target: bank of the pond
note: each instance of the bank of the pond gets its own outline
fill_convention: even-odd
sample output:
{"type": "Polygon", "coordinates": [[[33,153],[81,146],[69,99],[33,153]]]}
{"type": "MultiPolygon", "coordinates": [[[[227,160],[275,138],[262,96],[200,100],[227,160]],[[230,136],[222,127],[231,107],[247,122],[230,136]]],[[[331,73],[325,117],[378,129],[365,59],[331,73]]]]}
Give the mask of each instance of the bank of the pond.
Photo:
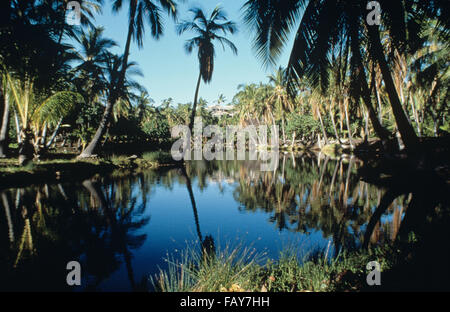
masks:
{"type": "Polygon", "coordinates": [[[146,153],[139,157],[135,155],[131,156],[116,156],[105,158],[77,159],[75,156],[66,158],[57,158],[31,162],[25,166],[19,166],[16,159],[0,159],[0,188],[21,187],[39,183],[51,183],[67,181],[80,181],[91,177],[97,174],[106,175],[127,175],[139,172],[143,170],[165,166],[178,166],[178,162],[173,161],[169,153],[165,152],[152,152],[146,153]]]}
{"type": "Polygon", "coordinates": [[[262,264],[263,255],[254,254],[251,249],[241,248],[226,248],[208,256],[188,249],[181,260],[168,259],[168,269],[160,271],[159,275],[150,278],[154,291],[169,292],[178,292],[182,291],[193,292],[320,292],[373,290],[367,285],[367,275],[371,272],[367,268],[369,262],[376,261],[380,264],[381,272],[390,270],[399,262],[400,251],[390,246],[386,246],[340,254],[331,260],[327,255],[328,251],[316,251],[305,257],[301,258],[290,247],[281,252],[278,260],[268,259],[262,264]]]}

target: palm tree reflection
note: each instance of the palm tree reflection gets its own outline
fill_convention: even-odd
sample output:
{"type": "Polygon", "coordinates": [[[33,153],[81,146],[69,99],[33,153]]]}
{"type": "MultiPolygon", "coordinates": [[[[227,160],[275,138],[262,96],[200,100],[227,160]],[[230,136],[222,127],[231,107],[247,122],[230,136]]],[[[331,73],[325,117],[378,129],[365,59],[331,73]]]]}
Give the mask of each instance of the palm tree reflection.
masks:
{"type": "Polygon", "coordinates": [[[1,272],[8,290],[70,290],[65,281],[66,271],[65,266],[69,261],[78,260],[82,265],[85,290],[95,290],[120,267],[120,259],[117,255],[122,255],[128,274],[132,290],[143,290],[141,285],[135,281],[132,266],[132,250],[140,247],[146,239],[146,234],[133,234],[148,223],[150,218],[143,216],[145,204],[137,205],[136,196],[129,192],[129,183],[117,184],[113,183],[102,189],[97,181],[85,180],[82,185],[90,192],[88,197],[85,192],[79,192],[78,186],[46,185],[13,190],[5,190],[0,192],[1,203],[5,212],[8,232],[8,240],[0,240],[2,255],[0,262],[1,272]],[[17,239],[15,233],[22,233],[17,239]],[[15,192],[15,201],[12,200],[15,192]]]}
{"type": "Polygon", "coordinates": [[[133,291],[141,290],[142,285],[138,285],[135,280],[131,261],[132,255],[129,249],[135,249],[140,247],[146,239],[146,234],[136,235],[132,233],[144,226],[149,222],[149,217],[135,218],[135,215],[142,215],[146,206],[143,204],[136,208],[136,198],[131,196],[131,189],[128,189],[129,183],[125,183],[123,187],[118,183],[118,192],[114,183],[110,184],[104,193],[98,182],[90,180],[85,180],[82,185],[86,188],[102,210],[106,219],[111,235],[111,245],[114,246],[114,251],[118,254],[122,254],[125,263],[130,284],[133,291]],[[123,197],[124,192],[128,193],[129,197],[123,197]]]}
{"type": "Polygon", "coordinates": [[[213,237],[211,235],[207,235],[204,240],[200,228],[200,226],[195,198],[192,188],[191,180],[186,170],[185,164],[180,169],[182,175],[185,179],[187,188],[189,195],[193,211],[197,234],[199,240],[201,252],[202,252],[203,258],[210,257],[215,255],[215,245],[213,237]]]}

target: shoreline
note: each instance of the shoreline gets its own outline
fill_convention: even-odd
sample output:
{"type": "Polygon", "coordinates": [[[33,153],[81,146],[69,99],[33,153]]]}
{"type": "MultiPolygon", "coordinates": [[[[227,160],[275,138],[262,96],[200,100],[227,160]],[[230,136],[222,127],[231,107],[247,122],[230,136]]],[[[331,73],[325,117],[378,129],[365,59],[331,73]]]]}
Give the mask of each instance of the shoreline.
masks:
{"type": "MultiPolygon", "coordinates": [[[[169,152],[160,150],[137,153],[141,156],[133,155],[97,157],[82,159],[77,159],[75,153],[66,154],[50,153],[48,159],[33,161],[25,166],[18,166],[16,158],[6,158],[0,159],[0,189],[26,186],[43,183],[57,183],[70,180],[82,181],[97,174],[108,175],[117,172],[124,174],[132,174],[144,170],[162,167],[179,167],[183,162],[174,160],[169,152]]],[[[321,153],[333,159],[338,158],[355,157],[365,163],[377,163],[378,171],[392,171],[392,167],[396,167],[396,172],[403,168],[403,172],[408,172],[414,167],[413,171],[417,171],[417,165],[424,161],[424,156],[411,154],[412,157],[404,157],[408,155],[398,151],[387,154],[380,152],[380,140],[366,142],[370,144],[361,143],[348,150],[345,145],[333,142],[320,148],[299,148],[295,146],[280,146],[279,152],[283,154],[290,153],[294,155],[305,153],[321,153]]],[[[440,151],[435,151],[427,162],[428,171],[432,172],[434,167],[439,169],[438,175],[445,180],[448,175],[448,164],[445,160],[445,153],[448,149],[444,148],[440,151]]],[[[435,149],[434,143],[427,146],[430,150],[435,149]]]]}
{"type": "Polygon", "coordinates": [[[59,183],[67,181],[81,181],[92,177],[98,174],[103,175],[111,175],[115,173],[123,173],[130,174],[148,169],[156,169],[162,167],[175,167],[179,165],[179,162],[163,160],[149,160],[142,158],[130,156],[132,157],[116,157],[109,159],[99,158],[85,159],[81,160],[77,159],[61,159],[47,160],[21,167],[15,164],[14,166],[4,166],[4,163],[9,161],[9,159],[0,159],[0,190],[4,189],[29,186],[37,184],[48,183],[59,183]]]}

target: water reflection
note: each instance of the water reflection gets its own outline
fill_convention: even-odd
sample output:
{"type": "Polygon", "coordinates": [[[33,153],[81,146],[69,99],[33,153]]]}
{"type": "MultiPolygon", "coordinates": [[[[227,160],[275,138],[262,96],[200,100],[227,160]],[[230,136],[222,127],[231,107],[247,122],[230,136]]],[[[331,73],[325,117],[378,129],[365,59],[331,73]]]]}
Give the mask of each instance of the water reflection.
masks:
{"type": "MultiPolygon", "coordinates": [[[[424,216],[420,208],[424,200],[423,192],[419,194],[409,184],[399,188],[393,180],[389,185],[379,180],[368,183],[361,180],[357,173],[362,163],[353,156],[334,160],[322,155],[283,155],[279,166],[273,172],[262,172],[256,161],[191,161],[181,168],[154,170],[134,175],[97,178],[69,184],[43,185],[0,191],[0,203],[4,213],[0,220],[0,275],[4,281],[0,287],[5,290],[74,290],[66,285],[66,263],[73,260],[80,261],[84,272],[81,290],[146,290],[148,273],[164,262],[161,256],[166,250],[172,252],[173,246],[165,242],[166,236],[172,235],[178,239],[191,239],[179,225],[194,226],[200,249],[208,253],[214,252],[216,245],[212,229],[234,230],[244,226],[264,237],[266,246],[279,244],[274,233],[304,236],[320,233],[318,240],[334,242],[334,251],[358,248],[363,244],[387,242],[395,240],[400,231],[401,219],[410,220],[409,229],[424,216]],[[167,224],[152,222],[153,217],[168,216],[167,224]],[[222,210],[209,213],[206,203],[222,210]],[[201,230],[201,225],[208,229],[204,234],[201,230]],[[187,198],[178,203],[176,198],[187,198]],[[190,210],[190,217],[183,212],[190,210]],[[240,224],[237,218],[246,222],[240,224]],[[117,276],[122,270],[124,275],[117,276]],[[411,209],[411,214],[404,214],[411,209]]],[[[438,204],[441,200],[436,195],[430,205],[438,204]]]]}
{"type": "Polygon", "coordinates": [[[11,190],[1,192],[2,204],[7,216],[8,242],[2,238],[1,243],[2,256],[1,261],[2,278],[8,281],[0,286],[6,290],[68,290],[65,280],[66,273],[65,264],[73,260],[79,260],[86,274],[83,283],[88,290],[96,290],[98,285],[118,269],[122,261],[127,265],[129,281],[133,290],[140,289],[134,278],[131,262],[131,250],[140,247],[146,238],[145,234],[135,235],[135,231],[148,223],[149,218],[144,216],[145,204],[137,204],[136,195],[130,192],[129,184],[112,183],[101,189],[97,181],[85,181],[81,184],[89,191],[85,193],[78,184],[65,188],[61,185],[48,185],[11,190]]]}

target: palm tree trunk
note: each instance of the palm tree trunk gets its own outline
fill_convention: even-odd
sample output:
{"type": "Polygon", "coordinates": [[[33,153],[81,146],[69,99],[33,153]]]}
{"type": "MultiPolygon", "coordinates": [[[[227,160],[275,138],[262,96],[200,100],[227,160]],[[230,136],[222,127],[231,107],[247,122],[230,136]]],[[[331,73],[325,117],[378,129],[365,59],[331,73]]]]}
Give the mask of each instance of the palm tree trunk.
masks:
{"type": "Polygon", "coordinates": [[[411,107],[414,118],[415,123],[416,123],[418,134],[419,137],[421,137],[421,131],[419,122],[419,118],[415,106],[416,100],[415,102],[414,97],[415,96],[411,95],[411,90],[409,94],[409,98],[411,105],[411,107]]]}
{"type": "Polygon", "coordinates": [[[0,158],[3,158],[7,156],[8,150],[8,133],[10,104],[7,92],[2,92],[3,90],[0,90],[2,93],[2,96],[0,96],[0,99],[2,99],[4,104],[2,120],[0,126],[1,124],[0,133],[0,158]]]}
{"type": "Polygon", "coordinates": [[[368,119],[368,112],[364,112],[364,120],[365,124],[364,133],[365,131],[364,136],[364,141],[367,142],[369,138],[369,134],[368,119]]]}
{"type": "Polygon", "coordinates": [[[32,142],[32,138],[33,136],[31,130],[27,128],[28,129],[22,129],[20,133],[21,138],[21,142],[19,145],[19,155],[18,159],[19,163],[21,166],[25,165],[31,160],[33,156],[34,148],[32,142]]]}
{"type": "Polygon", "coordinates": [[[109,132],[109,128],[108,126],[105,134],[105,139],[102,144],[101,146],[103,147],[106,143],[110,137],[109,132]]]}
{"type": "Polygon", "coordinates": [[[374,89],[375,95],[376,93],[376,97],[378,108],[378,118],[381,124],[382,122],[382,107],[380,94],[377,81],[375,81],[374,89]]]}
{"type": "Polygon", "coordinates": [[[201,73],[200,71],[199,75],[196,88],[194,99],[193,107],[190,118],[189,128],[192,133],[192,130],[194,125],[194,121],[196,113],[197,104],[198,98],[199,89],[201,81],[201,73]]]}
{"type": "Polygon", "coordinates": [[[132,0],[130,4],[130,20],[127,36],[124,54],[122,64],[121,72],[116,86],[114,86],[109,97],[104,113],[100,122],[100,125],[91,141],[78,157],[79,158],[83,158],[92,157],[98,146],[101,139],[105,133],[108,126],[111,115],[115,104],[118,98],[117,92],[121,89],[124,83],[128,61],[130,47],[134,26],[134,22],[136,11],[136,0],[132,0]]]}
{"type": "Polygon", "coordinates": [[[107,126],[112,113],[113,105],[111,101],[108,101],[105,111],[100,122],[99,128],[97,130],[94,136],[90,142],[78,157],[81,158],[85,158],[92,157],[98,146],[101,139],[106,131],[107,126]]]}
{"type": "Polygon", "coordinates": [[[363,59],[361,55],[360,50],[359,42],[356,28],[352,27],[351,32],[352,33],[351,48],[353,54],[358,63],[357,62],[358,70],[358,76],[360,80],[361,84],[361,96],[364,104],[368,110],[369,116],[375,132],[380,139],[385,142],[389,139],[390,135],[389,131],[384,128],[381,124],[379,119],[378,119],[372,104],[369,87],[367,81],[365,70],[362,61],[363,59]]]}
{"type": "Polygon", "coordinates": [[[42,136],[40,141],[39,144],[43,145],[45,148],[46,143],[47,135],[48,126],[46,122],[45,124],[42,132],[42,136]]]}
{"type": "Polygon", "coordinates": [[[351,127],[349,119],[348,108],[348,100],[347,103],[344,103],[345,117],[347,125],[348,135],[349,142],[352,149],[353,149],[354,145],[353,144],[353,140],[351,131],[351,127]]]}
{"type": "Polygon", "coordinates": [[[14,108],[14,115],[16,130],[17,143],[19,144],[21,143],[20,130],[20,122],[16,111],[14,108]]]}
{"type": "Polygon", "coordinates": [[[418,138],[407,118],[404,111],[395,87],[389,66],[385,58],[383,48],[380,39],[378,28],[373,27],[369,27],[369,37],[372,44],[372,50],[371,48],[372,57],[378,62],[389,98],[395,120],[402,139],[406,148],[414,148],[419,142],[418,138]]]}
{"type": "Polygon", "coordinates": [[[367,108],[370,119],[375,132],[379,138],[383,141],[387,141],[390,136],[390,132],[385,128],[381,125],[380,120],[377,116],[372,104],[369,87],[368,86],[365,73],[361,63],[360,65],[360,76],[362,87],[362,96],[363,102],[367,108]]]}
{"type": "Polygon", "coordinates": [[[53,133],[48,142],[45,146],[47,148],[49,148],[53,143],[55,139],[59,129],[62,122],[62,118],[61,118],[58,123],[53,133]]]}
{"type": "Polygon", "coordinates": [[[317,107],[317,111],[321,127],[322,133],[324,137],[325,143],[325,145],[328,145],[328,137],[327,137],[323,122],[320,111],[320,109],[321,108],[317,107]]]}
{"type": "Polygon", "coordinates": [[[339,143],[341,143],[334,118],[334,113],[332,109],[333,104],[332,104],[331,100],[330,102],[329,111],[332,124],[333,128],[336,138],[337,139],[339,143]]]}

